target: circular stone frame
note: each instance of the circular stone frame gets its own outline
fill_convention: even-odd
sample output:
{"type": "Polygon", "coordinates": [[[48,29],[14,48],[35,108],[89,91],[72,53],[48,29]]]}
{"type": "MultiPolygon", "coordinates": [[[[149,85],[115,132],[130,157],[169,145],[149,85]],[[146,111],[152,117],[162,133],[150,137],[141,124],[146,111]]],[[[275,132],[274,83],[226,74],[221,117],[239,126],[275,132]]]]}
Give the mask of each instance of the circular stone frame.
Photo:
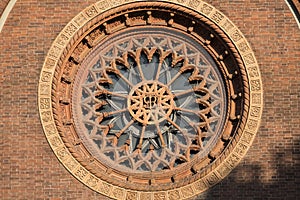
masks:
{"type": "Polygon", "coordinates": [[[199,194],[219,182],[230,173],[233,168],[237,166],[250,147],[258,129],[262,113],[263,97],[262,82],[259,68],[253,52],[245,38],[236,26],[223,14],[212,6],[200,0],[179,0],[150,2],[135,0],[120,0],[116,1],[102,0],[85,9],[70,21],[54,41],[45,60],[40,77],[38,96],[40,118],[47,139],[56,156],[69,172],[88,187],[102,194],[115,199],[187,199],[199,194]],[[219,65],[227,70],[226,57],[232,57],[238,70],[222,72],[226,75],[230,106],[228,117],[229,117],[217,144],[213,148],[207,160],[193,161],[185,173],[178,176],[172,176],[169,181],[156,179],[160,176],[159,172],[155,172],[154,179],[148,177],[138,186],[134,186],[143,180],[143,176],[125,176],[98,162],[86,149],[76,134],[71,110],[72,84],[79,64],[97,43],[107,36],[119,30],[121,26],[126,27],[133,26],[134,23],[142,23],[138,25],[150,25],[160,23],[150,11],[152,7],[155,13],[155,9],[166,8],[173,11],[164,23],[169,27],[176,26],[176,11],[192,16],[192,20],[187,22],[185,27],[177,26],[193,36],[198,22],[204,24],[211,33],[200,38],[201,45],[205,47],[219,65]],[[136,8],[143,8],[141,12],[146,11],[143,19],[136,17],[136,22],[126,13],[136,8]],[[114,19],[112,15],[121,15],[123,11],[123,21],[108,21],[114,19]],[[239,80],[240,87],[234,86],[235,78],[239,80]],[[216,39],[224,48],[218,49],[218,44],[214,44],[216,39]],[[97,27],[101,27],[102,33],[95,31],[97,27]]]}

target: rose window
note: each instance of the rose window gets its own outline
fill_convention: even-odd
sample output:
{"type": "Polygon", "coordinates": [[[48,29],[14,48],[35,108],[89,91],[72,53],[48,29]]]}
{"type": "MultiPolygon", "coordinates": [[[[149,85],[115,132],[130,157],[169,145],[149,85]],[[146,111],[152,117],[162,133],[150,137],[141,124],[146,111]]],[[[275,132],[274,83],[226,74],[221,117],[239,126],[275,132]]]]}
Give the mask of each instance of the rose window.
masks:
{"type": "Polygon", "coordinates": [[[166,169],[172,169],[177,166],[189,162],[195,155],[204,157],[214,144],[220,133],[220,129],[224,122],[224,114],[227,109],[226,93],[220,72],[213,60],[203,48],[190,39],[181,38],[179,34],[167,32],[159,29],[149,29],[136,32],[127,32],[101,45],[82,62],[86,67],[78,73],[84,74],[78,82],[74,92],[76,98],[73,104],[75,108],[75,115],[80,115],[76,124],[81,127],[80,136],[90,151],[100,160],[105,159],[110,166],[117,169],[127,168],[133,171],[158,171],[166,169]]]}

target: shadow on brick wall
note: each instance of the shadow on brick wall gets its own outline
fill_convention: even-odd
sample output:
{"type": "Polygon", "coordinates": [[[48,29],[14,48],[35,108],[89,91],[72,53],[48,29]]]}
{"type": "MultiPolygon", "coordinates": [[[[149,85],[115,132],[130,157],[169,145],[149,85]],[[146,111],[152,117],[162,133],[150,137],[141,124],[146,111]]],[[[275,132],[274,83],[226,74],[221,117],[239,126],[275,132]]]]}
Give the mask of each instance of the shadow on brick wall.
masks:
{"type": "Polygon", "coordinates": [[[226,179],[209,190],[206,194],[195,199],[203,199],[207,200],[216,199],[227,199],[231,200],[238,199],[245,199],[249,200],[256,199],[262,199],[295,200],[300,199],[300,138],[289,143],[290,147],[281,149],[273,148],[277,152],[264,152],[267,154],[273,154],[272,160],[262,161],[258,164],[249,165],[245,166],[241,166],[242,170],[242,173],[233,173],[226,179]],[[262,164],[267,165],[272,169],[274,169],[273,172],[263,172],[263,168],[262,164]],[[266,183],[261,180],[268,176],[270,180],[266,183]],[[227,192],[223,190],[228,189],[227,192]]]}

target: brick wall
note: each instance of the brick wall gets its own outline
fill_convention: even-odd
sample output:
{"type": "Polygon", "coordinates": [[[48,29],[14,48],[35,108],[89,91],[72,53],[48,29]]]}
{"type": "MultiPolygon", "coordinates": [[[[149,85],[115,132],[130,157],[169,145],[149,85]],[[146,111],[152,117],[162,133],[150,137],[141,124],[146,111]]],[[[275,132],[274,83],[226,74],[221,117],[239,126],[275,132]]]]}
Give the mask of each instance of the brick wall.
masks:
{"type": "Polygon", "coordinates": [[[292,0],[292,1],[297,8],[300,13],[300,1],[298,0],[292,0]]]}
{"type": "MultiPolygon", "coordinates": [[[[78,13],[84,8],[97,1],[91,0],[82,1],[76,0],[49,0],[45,1],[33,0],[23,0],[17,2],[8,18],[0,36],[0,155],[1,159],[0,194],[0,199],[107,199],[89,189],[74,178],[67,172],[54,155],[47,142],[43,133],[38,114],[37,99],[37,90],[39,75],[46,55],[54,39],[64,26],[78,13]]],[[[220,183],[195,199],[297,199],[300,194],[300,69],[300,31],[292,14],[284,1],[280,0],[228,0],[220,1],[206,0],[229,17],[245,35],[253,49],[261,69],[264,87],[264,111],[260,129],[254,142],[246,156],[237,168],[226,178],[220,183]]]]}
{"type": "Polygon", "coordinates": [[[1,0],[0,3],[0,18],[1,16],[1,15],[5,9],[9,1],[10,0],[1,0]]]}

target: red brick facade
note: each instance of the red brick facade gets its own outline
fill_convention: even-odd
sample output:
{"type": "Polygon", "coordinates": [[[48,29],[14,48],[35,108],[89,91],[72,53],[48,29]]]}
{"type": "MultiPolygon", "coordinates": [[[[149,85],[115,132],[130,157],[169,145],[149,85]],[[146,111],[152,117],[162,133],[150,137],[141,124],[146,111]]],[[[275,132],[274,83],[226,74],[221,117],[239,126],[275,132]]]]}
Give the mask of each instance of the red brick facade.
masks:
{"type": "MultiPolygon", "coordinates": [[[[52,0],[46,1],[23,0],[16,3],[9,16],[0,35],[0,132],[1,182],[0,199],[108,199],[91,190],[74,178],[58,161],[48,144],[43,132],[39,117],[37,100],[39,75],[46,55],[52,43],[57,35],[70,20],[83,9],[96,1],[89,0],[83,1],[70,0],[56,1],[52,0]]],[[[236,0],[217,1],[207,0],[206,2],[214,6],[225,14],[243,33],[252,47],[260,67],[264,89],[264,110],[260,128],[253,144],[241,163],[220,183],[195,199],[297,199],[300,194],[300,80],[300,31],[295,19],[285,1],[251,0],[240,1],[236,0]]],[[[295,5],[299,7],[299,1],[294,1],[295,5]]],[[[0,3],[0,13],[4,10],[0,3]]]]}

